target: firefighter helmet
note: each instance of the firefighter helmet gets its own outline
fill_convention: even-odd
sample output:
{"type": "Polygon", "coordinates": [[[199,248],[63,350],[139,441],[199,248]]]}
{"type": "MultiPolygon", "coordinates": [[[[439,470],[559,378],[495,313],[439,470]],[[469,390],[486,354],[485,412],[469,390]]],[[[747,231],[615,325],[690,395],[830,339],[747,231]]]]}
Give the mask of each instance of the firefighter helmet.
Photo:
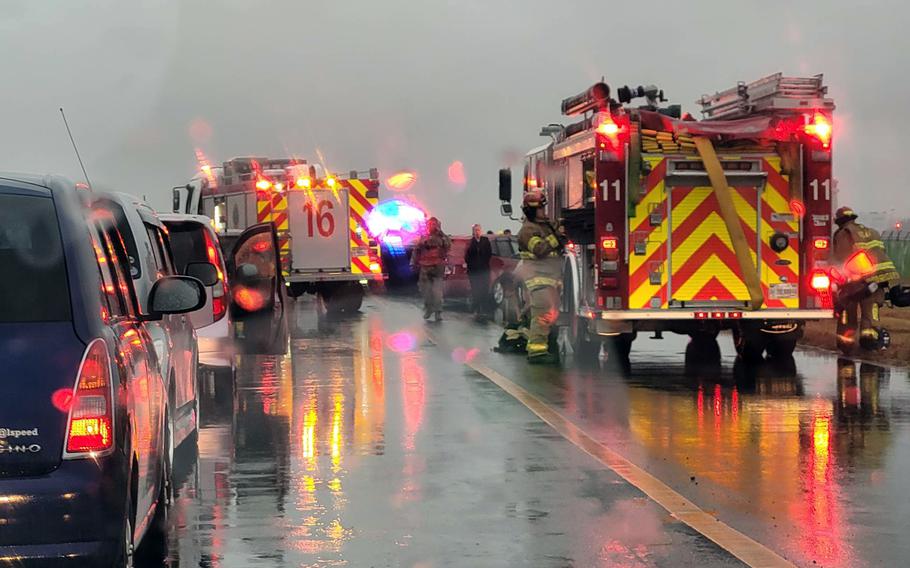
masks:
{"type": "Polygon", "coordinates": [[[538,208],[543,207],[547,204],[546,195],[541,190],[529,190],[524,195],[522,203],[522,207],[527,207],[538,208]]]}
{"type": "Polygon", "coordinates": [[[839,225],[843,224],[858,217],[856,213],[849,207],[840,207],[835,213],[835,222],[839,225]]]}

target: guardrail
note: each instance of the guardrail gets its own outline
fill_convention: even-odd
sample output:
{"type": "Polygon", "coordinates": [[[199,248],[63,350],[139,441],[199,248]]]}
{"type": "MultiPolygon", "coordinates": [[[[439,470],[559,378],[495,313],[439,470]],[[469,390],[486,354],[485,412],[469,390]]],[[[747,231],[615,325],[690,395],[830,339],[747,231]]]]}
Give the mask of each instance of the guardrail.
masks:
{"type": "Polygon", "coordinates": [[[887,231],[882,234],[882,238],[887,253],[894,263],[898,271],[905,280],[910,279],[910,231],[887,231]]]}

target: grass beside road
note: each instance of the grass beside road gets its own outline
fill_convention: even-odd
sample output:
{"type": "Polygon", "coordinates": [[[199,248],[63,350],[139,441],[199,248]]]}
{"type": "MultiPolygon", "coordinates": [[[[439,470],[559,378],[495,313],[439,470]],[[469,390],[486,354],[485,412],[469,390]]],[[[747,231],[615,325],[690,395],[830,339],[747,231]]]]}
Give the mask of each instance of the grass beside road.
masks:
{"type": "MultiPolygon", "coordinates": [[[[881,313],[882,326],[891,333],[891,346],[888,350],[879,352],[869,352],[857,349],[855,356],[865,359],[904,365],[910,364],[910,309],[882,308],[881,313]]],[[[830,350],[837,351],[835,334],[836,322],[832,320],[808,322],[805,328],[805,334],[800,343],[830,350]]]]}

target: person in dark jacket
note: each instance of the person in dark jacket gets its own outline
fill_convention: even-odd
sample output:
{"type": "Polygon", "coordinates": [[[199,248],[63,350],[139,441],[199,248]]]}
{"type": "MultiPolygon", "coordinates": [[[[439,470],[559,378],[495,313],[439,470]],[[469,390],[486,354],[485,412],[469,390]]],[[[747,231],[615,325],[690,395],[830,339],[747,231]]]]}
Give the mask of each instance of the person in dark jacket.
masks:
{"type": "Polygon", "coordinates": [[[490,279],[490,262],[492,255],[492,248],[489,239],[483,235],[481,225],[475,224],[472,228],[473,235],[465,254],[465,260],[471,288],[472,308],[476,317],[481,318],[487,317],[489,313],[490,279]]]}

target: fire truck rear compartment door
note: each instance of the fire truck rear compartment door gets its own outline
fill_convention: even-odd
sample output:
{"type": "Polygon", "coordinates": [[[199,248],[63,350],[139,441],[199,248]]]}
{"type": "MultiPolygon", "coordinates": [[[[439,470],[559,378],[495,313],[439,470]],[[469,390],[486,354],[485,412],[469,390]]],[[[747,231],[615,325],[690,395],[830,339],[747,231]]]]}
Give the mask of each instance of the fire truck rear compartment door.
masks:
{"type": "Polygon", "coordinates": [[[291,191],[288,198],[289,225],[291,237],[291,250],[292,256],[291,271],[322,272],[350,271],[349,196],[345,187],[337,190],[291,191]]]}
{"type": "MultiPolygon", "coordinates": [[[[666,180],[672,184],[670,192],[670,230],[668,246],[670,253],[669,282],[669,307],[726,306],[744,308],[750,303],[750,295],[737,260],[726,224],[721,216],[716,196],[706,177],[697,175],[687,179],[675,178],[666,180]]],[[[731,194],[744,233],[754,238],[748,239],[753,266],[757,266],[758,235],[762,235],[760,214],[761,186],[752,176],[729,180],[733,190],[731,194]]]]}

